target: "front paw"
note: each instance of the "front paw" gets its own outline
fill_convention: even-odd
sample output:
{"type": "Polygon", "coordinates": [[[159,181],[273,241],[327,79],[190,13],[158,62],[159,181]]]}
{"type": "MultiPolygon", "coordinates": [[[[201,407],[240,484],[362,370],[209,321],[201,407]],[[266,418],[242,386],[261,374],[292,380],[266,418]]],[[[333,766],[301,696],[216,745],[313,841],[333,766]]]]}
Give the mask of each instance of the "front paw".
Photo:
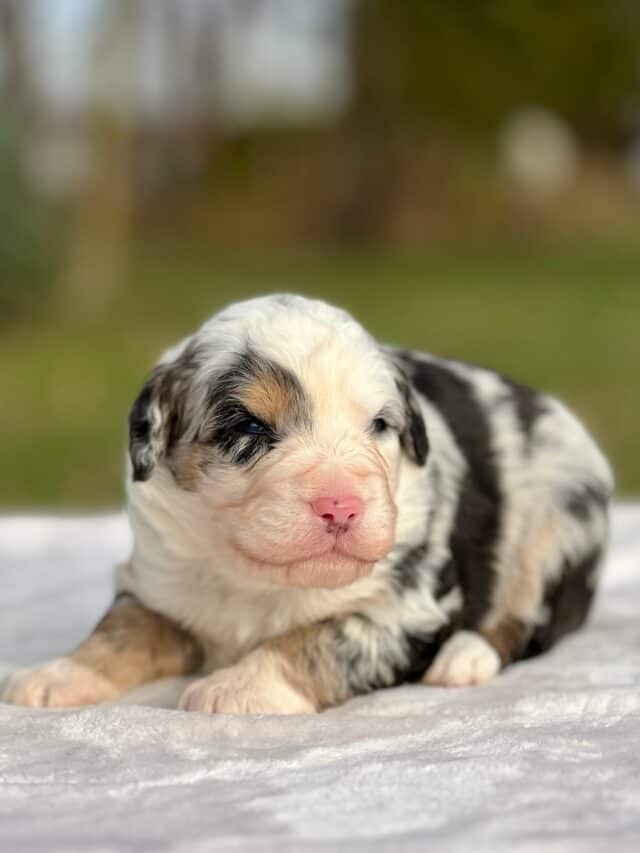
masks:
{"type": "Polygon", "coordinates": [[[501,664],[498,652],[479,633],[462,630],[453,634],[441,648],[422,680],[425,684],[447,686],[468,686],[481,684],[491,679],[499,672],[501,664]]]}
{"type": "Polygon", "coordinates": [[[98,703],[115,697],[120,693],[119,689],[106,678],[70,658],[58,658],[39,668],[18,670],[10,675],[0,687],[0,701],[24,706],[40,708],[55,708],[79,706],[98,703]]]}
{"type": "Polygon", "coordinates": [[[317,710],[311,701],[287,682],[285,678],[272,666],[261,667],[251,662],[242,661],[234,666],[216,671],[211,675],[198,680],[189,686],[182,695],[178,707],[183,710],[207,713],[240,714],[312,714],[317,710]]]}

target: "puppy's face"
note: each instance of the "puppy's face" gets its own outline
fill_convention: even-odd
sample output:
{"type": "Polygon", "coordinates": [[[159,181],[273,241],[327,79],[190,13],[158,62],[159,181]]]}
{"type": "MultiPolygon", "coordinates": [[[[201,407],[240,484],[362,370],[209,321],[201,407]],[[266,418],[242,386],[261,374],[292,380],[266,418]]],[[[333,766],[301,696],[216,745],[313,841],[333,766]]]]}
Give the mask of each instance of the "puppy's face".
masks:
{"type": "Polygon", "coordinates": [[[216,548],[239,569],[280,584],[334,588],[361,578],[393,545],[396,516],[395,496],[401,464],[424,465],[427,449],[424,424],[406,382],[386,354],[348,314],[321,303],[294,297],[272,297],[234,305],[215,317],[158,366],[133,407],[130,418],[132,472],[140,490],[169,489],[176,513],[183,518],[196,501],[193,523],[214,554],[216,548]]]}

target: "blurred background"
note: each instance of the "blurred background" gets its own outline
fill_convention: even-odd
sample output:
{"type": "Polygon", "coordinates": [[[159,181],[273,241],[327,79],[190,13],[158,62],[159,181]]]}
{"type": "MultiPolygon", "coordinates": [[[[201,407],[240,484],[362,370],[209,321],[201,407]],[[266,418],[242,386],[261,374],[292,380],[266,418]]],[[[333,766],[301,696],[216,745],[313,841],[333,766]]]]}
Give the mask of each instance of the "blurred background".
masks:
{"type": "Polygon", "coordinates": [[[640,335],[640,5],[634,0],[474,0],[33,0],[0,0],[0,507],[82,509],[112,506],[120,501],[127,410],[158,353],[228,301],[278,289],[316,295],[348,307],[381,339],[482,363],[562,396],[583,416],[614,460],[621,494],[640,493],[640,335]]]}

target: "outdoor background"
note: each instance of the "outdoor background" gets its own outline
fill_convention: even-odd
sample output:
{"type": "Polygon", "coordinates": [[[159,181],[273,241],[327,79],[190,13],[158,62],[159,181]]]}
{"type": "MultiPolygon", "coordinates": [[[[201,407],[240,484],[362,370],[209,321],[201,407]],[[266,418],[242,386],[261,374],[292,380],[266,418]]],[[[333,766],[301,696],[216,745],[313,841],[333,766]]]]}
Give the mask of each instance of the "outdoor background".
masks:
{"type": "Polygon", "coordinates": [[[360,0],[0,0],[0,508],[85,509],[120,503],[127,410],[158,353],[228,301],[280,289],[319,296],[346,306],[381,339],[489,365],[563,397],[584,417],[614,461],[621,495],[640,493],[640,338],[640,4],[632,0],[360,0]]]}

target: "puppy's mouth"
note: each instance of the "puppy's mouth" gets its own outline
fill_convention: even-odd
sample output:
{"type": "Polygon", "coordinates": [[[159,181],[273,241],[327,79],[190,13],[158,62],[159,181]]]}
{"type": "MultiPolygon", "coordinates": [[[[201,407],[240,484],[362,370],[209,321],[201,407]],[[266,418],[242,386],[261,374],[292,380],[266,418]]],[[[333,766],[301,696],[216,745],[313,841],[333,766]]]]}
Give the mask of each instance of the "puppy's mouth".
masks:
{"type": "Polygon", "coordinates": [[[336,536],[336,541],[327,548],[290,559],[265,560],[249,552],[239,544],[234,544],[238,551],[250,565],[252,572],[279,585],[321,588],[336,588],[348,585],[369,574],[375,563],[386,555],[387,551],[374,558],[359,556],[345,549],[336,536]]]}
{"type": "Polygon", "coordinates": [[[295,564],[317,560],[352,561],[369,565],[374,563],[386,556],[389,549],[376,549],[375,553],[361,553],[356,549],[351,549],[344,543],[344,538],[339,532],[327,542],[325,547],[313,549],[292,557],[271,556],[267,559],[249,550],[238,541],[233,541],[234,547],[246,558],[254,562],[265,565],[284,567],[295,564]]]}

